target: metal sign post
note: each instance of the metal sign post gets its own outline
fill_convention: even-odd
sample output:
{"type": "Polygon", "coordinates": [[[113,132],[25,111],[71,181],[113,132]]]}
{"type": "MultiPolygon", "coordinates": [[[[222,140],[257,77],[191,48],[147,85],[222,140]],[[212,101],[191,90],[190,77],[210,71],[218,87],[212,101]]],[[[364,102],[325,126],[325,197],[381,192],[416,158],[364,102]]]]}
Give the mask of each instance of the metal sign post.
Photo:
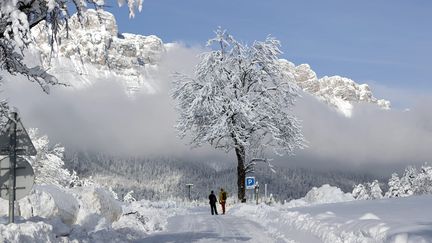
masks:
{"type": "Polygon", "coordinates": [[[257,181],[254,189],[256,202],[257,206],[259,202],[259,185],[257,181]]]}
{"type": "Polygon", "coordinates": [[[34,178],[33,170],[28,162],[21,158],[18,158],[17,155],[35,155],[37,154],[36,150],[31,141],[31,140],[22,124],[16,111],[11,111],[10,114],[9,120],[6,125],[7,131],[3,131],[0,135],[0,155],[7,155],[8,157],[0,161],[0,197],[4,198],[6,197],[9,201],[9,223],[14,223],[14,204],[17,199],[17,190],[20,190],[19,195],[20,199],[30,191],[33,184],[34,178]],[[8,191],[5,196],[4,191],[8,191]],[[19,165],[17,168],[17,161],[19,165]],[[18,182],[19,187],[16,186],[18,182]]]}
{"type": "MultiPolygon", "coordinates": [[[[14,213],[15,193],[16,183],[15,179],[16,169],[15,171],[16,165],[16,122],[11,122],[9,128],[9,159],[10,163],[9,178],[9,187],[8,191],[9,195],[9,223],[13,223],[14,221],[14,213]]],[[[13,119],[13,121],[17,121],[18,116],[16,112],[11,112],[11,119],[13,119]]]]}

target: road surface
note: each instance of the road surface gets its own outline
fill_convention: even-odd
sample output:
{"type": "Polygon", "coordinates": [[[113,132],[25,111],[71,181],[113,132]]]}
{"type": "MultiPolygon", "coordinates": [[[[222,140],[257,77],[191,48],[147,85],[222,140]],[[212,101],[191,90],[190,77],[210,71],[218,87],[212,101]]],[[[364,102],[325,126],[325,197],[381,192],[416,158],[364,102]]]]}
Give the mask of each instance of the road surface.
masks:
{"type": "Polygon", "coordinates": [[[210,208],[199,207],[191,209],[186,215],[180,215],[169,218],[167,228],[162,232],[153,234],[140,242],[151,243],[174,243],[197,242],[225,242],[223,243],[232,242],[268,243],[296,242],[294,241],[277,239],[255,222],[251,221],[228,214],[224,215],[210,215],[210,208]]]}

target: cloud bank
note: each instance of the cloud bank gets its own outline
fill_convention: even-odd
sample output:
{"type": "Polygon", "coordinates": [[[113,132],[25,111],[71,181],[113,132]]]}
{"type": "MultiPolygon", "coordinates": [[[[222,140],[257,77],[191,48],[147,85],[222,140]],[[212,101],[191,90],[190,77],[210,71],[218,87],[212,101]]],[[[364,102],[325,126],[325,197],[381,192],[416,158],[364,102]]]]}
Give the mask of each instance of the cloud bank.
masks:
{"type": "MultiPolygon", "coordinates": [[[[186,48],[178,45],[169,49],[160,66],[156,78],[159,85],[157,94],[138,93],[132,99],[125,94],[124,89],[116,80],[101,80],[85,89],[54,87],[50,95],[43,94],[36,85],[20,77],[9,78],[2,95],[8,97],[11,104],[18,107],[26,127],[37,127],[49,136],[52,141],[64,144],[67,148],[100,151],[114,154],[140,156],[164,156],[195,160],[234,162],[236,156],[207,147],[192,149],[187,145],[187,141],[178,139],[175,129],[176,113],[170,94],[172,73],[177,72],[191,74],[198,60],[197,55],[202,51],[198,48],[186,48]]],[[[356,105],[352,118],[346,118],[313,97],[305,94],[298,102],[295,112],[303,122],[304,135],[309,142],[309,147],[297,152],[297,156],[280,158],[272,154],[277,164],[322,168],[333,168],[351,170],[360,168],[389,170],[410,164],[432,161],[432,111],[430,106],[432,99],[424,95],[408,112],[400,110],[383,111],[372,105],[356,105]]]]}

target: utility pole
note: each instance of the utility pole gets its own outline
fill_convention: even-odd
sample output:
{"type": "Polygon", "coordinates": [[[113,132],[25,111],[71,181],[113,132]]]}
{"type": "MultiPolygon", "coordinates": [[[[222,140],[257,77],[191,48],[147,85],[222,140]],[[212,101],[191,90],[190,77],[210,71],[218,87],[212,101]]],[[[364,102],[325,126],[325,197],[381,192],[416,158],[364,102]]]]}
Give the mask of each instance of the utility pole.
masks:
{"type": "Polygon", "coordinates": [[[14,223],[14,210],[16,183],[16,130],[18,118],[17,112],[13,110],[10,114],[12,121],[10,124],[9,131],[9,159],[10,163],[9,174],[9,186],[8,190],[9,198],[9,223],[14,223]]]}

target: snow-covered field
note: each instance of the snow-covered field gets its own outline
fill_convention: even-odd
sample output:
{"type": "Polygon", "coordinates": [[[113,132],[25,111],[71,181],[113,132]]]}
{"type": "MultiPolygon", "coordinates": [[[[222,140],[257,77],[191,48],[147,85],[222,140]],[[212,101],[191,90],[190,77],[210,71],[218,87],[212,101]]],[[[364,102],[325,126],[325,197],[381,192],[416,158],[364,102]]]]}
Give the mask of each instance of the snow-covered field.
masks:
{"type": "Polygon", "coordinates": [[[0,242],[215,242],[332,242],[432,242],[432,195],[373,200],[354,200],[349,193],[344,193],[337,188],[326,185],[312,190],[303,198],[283,204],[275,203],[269,204],[235,204],[229,203],[227,215],[211,216],[207,203],[189,203],[177,201],[164,201],[152,202],[144,200],[130,203],[117,201],[111,191],[95,186],[87,186],[71,188],[62,188],[57,186],[47,185],[35,187],[31,195],[19,201],[16,213],[18,215],[16,223],[7,225],[7,201],[0,200],[0,242]]]}
{"type": "Polygon", "coordinates": [[[253,205],[238,205],[229,212],[235,215],[256,221],[276,238],[287,240],[293,240],[297,242],[411,242],[432,242],[432,214],[431,210],[432,196],[412,196],[414,197],[373,200],[367,200],[328,204],[294,208],[290,208],[283,205],[269,206],[262,204],[258,206],[253,205]]]}

